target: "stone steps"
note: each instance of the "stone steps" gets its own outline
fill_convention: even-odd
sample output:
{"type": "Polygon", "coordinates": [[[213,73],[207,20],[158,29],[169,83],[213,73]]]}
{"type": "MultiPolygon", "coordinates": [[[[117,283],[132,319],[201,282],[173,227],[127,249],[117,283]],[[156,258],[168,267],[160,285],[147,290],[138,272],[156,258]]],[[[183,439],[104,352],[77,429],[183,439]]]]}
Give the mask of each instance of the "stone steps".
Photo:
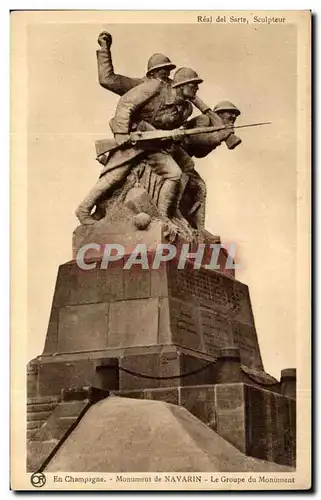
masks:
{"type": "Polygon", "coordinates": [[[34,472],[40,469],[55,452],[81,419],[92,403],[87,399],[80,401],[62,401],[58,404],[42,426],[37,429],[31,434],[28,442],[27,457],[27,468],[29,472],[34,472]]]}
{"type": "Polygon", "coordinates": [[[59,397],[49,397],[38,397],[28,398],[27,403],[27,441],[30,441],[40,428],[44,424],[55,409],[59,401],[59,397]]]}

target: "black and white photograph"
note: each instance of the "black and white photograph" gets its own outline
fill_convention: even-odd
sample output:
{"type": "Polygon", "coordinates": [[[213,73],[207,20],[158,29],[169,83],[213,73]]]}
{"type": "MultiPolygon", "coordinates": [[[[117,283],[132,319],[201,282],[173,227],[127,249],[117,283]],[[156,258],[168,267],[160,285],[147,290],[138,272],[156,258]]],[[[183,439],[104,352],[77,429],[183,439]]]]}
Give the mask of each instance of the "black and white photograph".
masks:
{"type": "Polygon", "coordinates": [[[303,490],[311,488],[310,441],[311,371],[310,334],[310,93],[311,11],[39,11],[11,12],[11,237],[12,265],[11,363],[15,368],[11,383],[11,481],[13,490],[113,490],[126,491],[303,490]]]}

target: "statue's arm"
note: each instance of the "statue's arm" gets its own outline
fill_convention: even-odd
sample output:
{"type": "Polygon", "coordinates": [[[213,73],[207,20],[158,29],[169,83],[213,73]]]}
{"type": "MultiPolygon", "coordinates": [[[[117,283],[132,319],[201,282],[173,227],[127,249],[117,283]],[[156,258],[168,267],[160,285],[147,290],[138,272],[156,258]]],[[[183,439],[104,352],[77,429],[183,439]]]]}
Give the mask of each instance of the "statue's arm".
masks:
{"type": "MultiPolygon", "coordinates": [[[[225,131],[221,131],[217,132],[213,132],[200,134],[192,136],[187,136],[184,140],[184,147],[190,156],[200,158],[204,158],[219,146],[225,139],[226,135],[225,131]]],[[[185,128],[189,129],[201,127],[207,127],[212,125],[209,117],[203,114],[204,115],[199,115],[187,121],[185,128]]],[[[217,120],[215,126],[221,126],[222,122],[219,116],[217,114],[217,120]]]]}
{"type": "Polygon", "coordinates": [[[112,37],[108,32],[102,32],[97,39],[100,46],[100,49],[96,51],[98,71],[98,78],[101,86],[106,89],[121,96],[134,87],[142,83],[144,79],[140,78],[135,78],[129,77],[119,74],[115,74],[112,59],[111,51],[112,37]]]}
{"type": "Polygon", "coordinates": [[[204,114],[208,114],[206,113],[212,109],[207,105],[197,96],[192,100],[191,99],[192,104],[204,114]]]}

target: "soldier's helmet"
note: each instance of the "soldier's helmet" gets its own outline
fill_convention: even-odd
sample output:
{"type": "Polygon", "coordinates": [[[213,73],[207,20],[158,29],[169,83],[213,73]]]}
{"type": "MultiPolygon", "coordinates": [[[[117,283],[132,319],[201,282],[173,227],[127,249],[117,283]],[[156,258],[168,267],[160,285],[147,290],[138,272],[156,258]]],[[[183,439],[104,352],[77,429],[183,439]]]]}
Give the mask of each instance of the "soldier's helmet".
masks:
{"type": "Polygon", "coordinates": [[[147,69],[146,76],[148,76],[151,72],[156,70],[159,69],[166,68],[170,70],[176,68],[176,65],[172,63],[168,57],[163,54],[159,53],[156,53],[151,56],[148,61],[147,65],[147,69]]]}
{"type": "Polygon", "coordinates": [[[241,113],[239,109],[232,103],[228,101],[221,101],[223,102],[219,102],[214,108],[213,111],[217,113],[217,112],[224,111],[233,111],[237,117],[238,116],[241,114],[241,113]]]}
{"type": "Polygon", "coordinates": [[[193,69],[189,68],[186,68],[182,67],[184,68],[179,68],[175,73],[173,79],[172,87],[174,88],[188,83],[202,83],[203,81],[199,76],[193,69]]]}

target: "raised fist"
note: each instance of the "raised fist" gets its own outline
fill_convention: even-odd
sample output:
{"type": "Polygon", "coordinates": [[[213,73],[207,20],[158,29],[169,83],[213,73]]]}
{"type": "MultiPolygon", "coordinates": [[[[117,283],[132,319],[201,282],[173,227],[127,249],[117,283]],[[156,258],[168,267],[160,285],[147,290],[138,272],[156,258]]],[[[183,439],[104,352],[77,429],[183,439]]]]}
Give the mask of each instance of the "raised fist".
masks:
{"type": "Polygon", "coordinates": [[[103,48],[110,48],[112,43],[112,38],[111,34],[105,31],[104,31],[100,33],[98,39],[98,44],[103,48]]]}

